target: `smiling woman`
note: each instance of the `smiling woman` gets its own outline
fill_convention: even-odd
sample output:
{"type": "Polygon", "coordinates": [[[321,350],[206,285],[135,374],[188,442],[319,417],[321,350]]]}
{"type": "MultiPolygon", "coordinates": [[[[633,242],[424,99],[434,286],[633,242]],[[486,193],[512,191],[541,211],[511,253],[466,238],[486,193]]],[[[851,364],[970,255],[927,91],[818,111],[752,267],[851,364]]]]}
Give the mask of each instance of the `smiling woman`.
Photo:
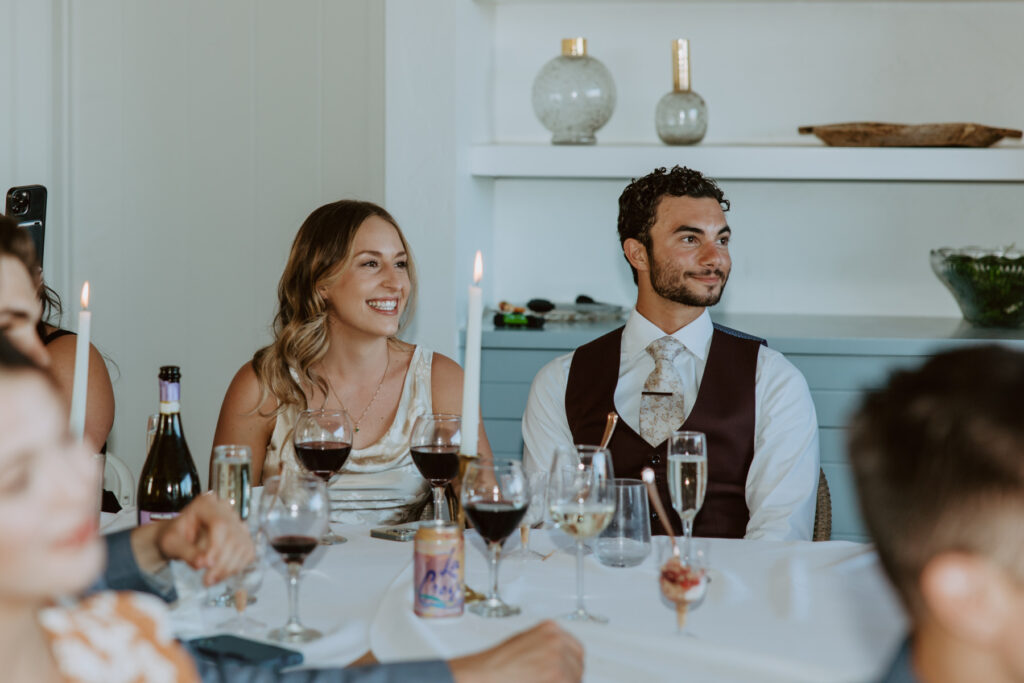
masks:
{"type": "MultiPolygon", "coordinates": [[[[287,467],[298,467],[291,437],[299,411],[309,408],[343,409],[350,414],[354,428],[353,446],[341,475],[332,482],[332,495],[339,522],[398,523],[420,517],[427,502],[429,488],[410,458],[409,439],[416,417],[434,412],[457,413],[461,411],[462,370],[452,359],[397,339],[413,312],[416,296],[416,273],[411,250],[394,218],[384,209],[367,201],[343,200],[317,208],[302,225],[294,241],[278,290],[279,305],[274,325],[275,340],[239,370],[227,391],[213,444],[242,443],[252,448],[253,480],[258,481],[287,467]]],[[[482,452],[491,453],[481,430],[482,452]]]]}

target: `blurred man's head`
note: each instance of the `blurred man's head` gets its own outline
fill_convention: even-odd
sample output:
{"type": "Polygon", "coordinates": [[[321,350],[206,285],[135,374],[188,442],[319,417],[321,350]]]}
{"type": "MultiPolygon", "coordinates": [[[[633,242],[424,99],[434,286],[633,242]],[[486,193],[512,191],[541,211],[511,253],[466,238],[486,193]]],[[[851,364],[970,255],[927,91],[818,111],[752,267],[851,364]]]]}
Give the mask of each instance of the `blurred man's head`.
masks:
{"type": "Polygon", "coordinates": [[[849,450],[864,518],[885,568],[908,609],[916,629],[939,629],[945,636],[992,654],[1013,677],[1024,676],[1024,354],[1000,347],[988,346],[940,354],[917,370],[895,373],[885,388],[868,396],[852,422],[849,450]]]}

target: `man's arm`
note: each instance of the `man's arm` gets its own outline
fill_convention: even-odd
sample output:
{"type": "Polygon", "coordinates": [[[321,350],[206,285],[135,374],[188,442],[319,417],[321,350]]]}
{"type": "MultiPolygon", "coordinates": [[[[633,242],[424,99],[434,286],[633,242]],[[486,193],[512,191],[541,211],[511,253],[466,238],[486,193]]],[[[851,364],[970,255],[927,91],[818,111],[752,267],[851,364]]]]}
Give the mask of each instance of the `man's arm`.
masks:
{"type": "Polygon", "coordinates": [[[754,455],[746,481],[746,499],[750,514],[745,539],[810,540],[812,536],[820,458],[816,413],[806,381],[797,368],[778,352],[762,347],[759,354],[755,397],[756,407],[754,455]]]}
{"type": "Polygon", "coordinates": [[[523,466],[532,471],[548,471],[553,458],[555,447],[559,445],[572,445],[574,441],[567,420],[565,406],[565,393],[572,353],[554,359],[541,368],[532,383],[522,422],[522,434],[524,443],[523,466]]]}

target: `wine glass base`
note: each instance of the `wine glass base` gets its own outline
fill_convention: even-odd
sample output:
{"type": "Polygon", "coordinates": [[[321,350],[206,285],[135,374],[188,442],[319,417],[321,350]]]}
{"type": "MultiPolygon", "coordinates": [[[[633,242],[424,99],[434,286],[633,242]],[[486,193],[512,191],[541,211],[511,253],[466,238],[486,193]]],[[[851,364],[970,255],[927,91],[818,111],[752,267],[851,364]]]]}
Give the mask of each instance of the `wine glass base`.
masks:
{"type": "Polygon", "coordinates": [[[319,544],[327,546],[332,545],[339,545],[347,542],[348,539],[342,536],[335,534],[333,531],[329,531],[320,538],[319,544]]]}
{"type": "Polygon", "coordinates": [[[585,622],[603,624],[607,624],[610,620],[606,617],[593,614],[581,609],[578,609],[568,614],[558,617],[563,620],[572,621],[585,622]]]}
{"type": "Polygon", "coordinates": [[[467,610],[484,618],[498,618],[514,616],[521,613],[521,608],[509,605],[496,598],[492,598],[474,602],[468,605],[467,610]]]}
{"type": "Polygon", "coordinates": [[[260,634],[268,627],[265,623],[247,616],[239,616],[237,615],[217,625],[218,629],[246,635],[253,634],[253,635],[260,634]]]}
{"type": "Polygon", "coordinates": [[[299,643],[310,642],[318,639],[322,637],[322,633],[316,630],[303,627],[291,628],[287,626],[270,631],[267,635],[268,639],[284,643],[299,643]]]}

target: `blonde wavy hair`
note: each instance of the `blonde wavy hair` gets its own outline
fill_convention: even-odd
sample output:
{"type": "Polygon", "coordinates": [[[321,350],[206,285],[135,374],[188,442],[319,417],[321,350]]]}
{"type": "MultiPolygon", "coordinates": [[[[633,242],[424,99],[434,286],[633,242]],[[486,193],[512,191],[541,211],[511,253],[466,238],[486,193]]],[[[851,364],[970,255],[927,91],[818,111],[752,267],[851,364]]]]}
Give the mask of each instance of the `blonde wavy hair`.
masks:
{"type": "Polygon", "coordinates": [[[406,328],[414,312],[417,293],[417,277],[411,249],[395,219],[383,208],[368,201],[341,200],[317,208],[306,218],[293,241],[288,260],[278,286],[278,310],[273,323],[274,341],[254,354],[252,363],[262,392],[255,411],[273,394],[279,405],[267,416],[276,416],[291,404],[306,409],[307,400],[302,388],[291,375],[290,369],[294,369],[300,377],[327,394],[327,383],[312,368],[325,357],[329,347],[327,328],[327,304],[320,291],[331,287],[350,264],[355,234],[366,219],[376,215],[395,227],[407,255],[410,289],[405,308],[400,319],[399,334],[406,328]]]}

